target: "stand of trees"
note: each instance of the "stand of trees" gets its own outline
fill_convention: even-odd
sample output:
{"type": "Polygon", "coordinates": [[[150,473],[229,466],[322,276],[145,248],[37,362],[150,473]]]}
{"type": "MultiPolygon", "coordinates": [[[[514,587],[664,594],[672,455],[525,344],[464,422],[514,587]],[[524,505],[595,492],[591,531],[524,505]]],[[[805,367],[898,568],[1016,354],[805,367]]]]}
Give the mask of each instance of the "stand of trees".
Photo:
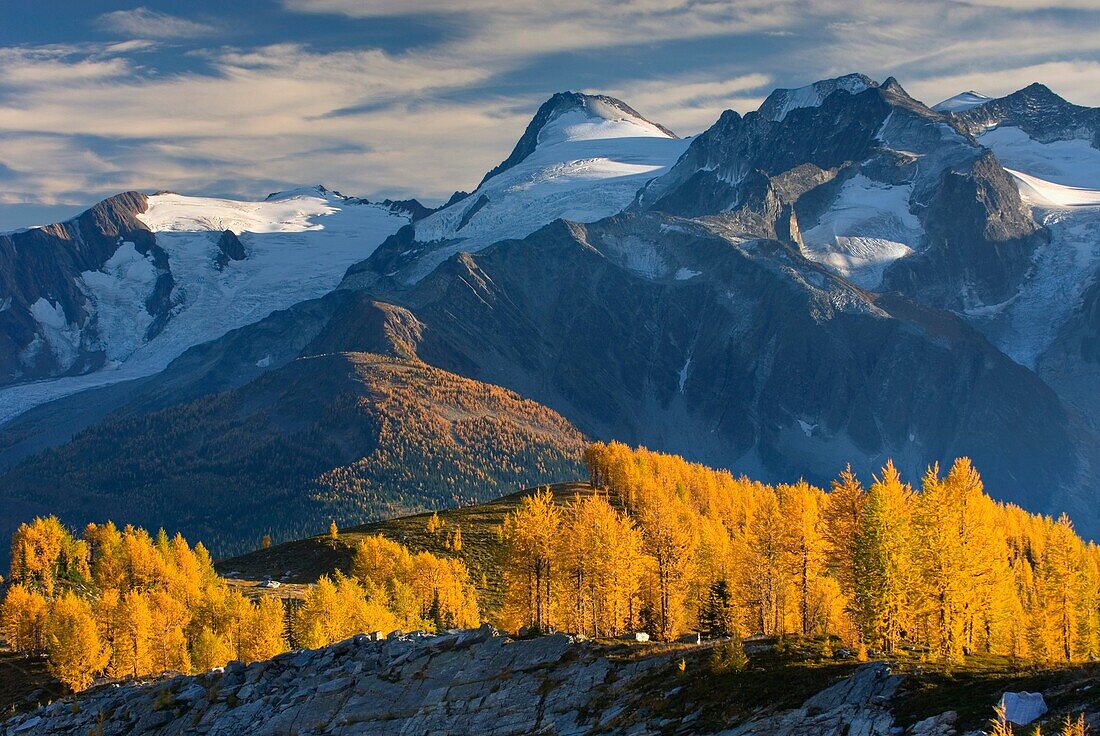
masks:
{"type": "Polygon", "coordinates": [[[475,592],[462,562],[440,559],[428,553],[413,555],[401,545],[378,538],[367,538],[356,551],[351,577],[322,578],[290,617],[281,599],[269,596],[252,601],[217,577],[209,555],[201,543],[191,547],[180,534],[170,539],[162,529],[155,538],[141,528],[89,524],[80,538],[75,537],[53,516],[21,525],[13,537],[10,585],[0,609],[0,630],[14,651],[46,655],[52,673],[75,690],[86,688],[97,677],[139,677],[167,671],[200,672],[237,660],[247,662],[269,658],[288,649],[287,632],[292,633],[297,645],[317,647],[366,631],[477,625],[479,617],[475,592]]]}
{"type": "Polygon", "coordinates": [[[866,488],[849,469],[841,473],[828,493],[805,483],[770,486],[669,456],[614,443],[590,445],[584,458],[597,493],[557,507],[548,491],[530,495],[502,526],[507,592],[503,616],[505,625],[553,626],[600,636],[641,629],[665,641],[689,630],[719,635],[735,632],[837,634],[853,645],[890,652],[904,645],[928,650],[933,657],[949,661],[979,650],[1049,661],[1079,660],[1100,655],[1100,553],[1095,545],[1081,541],[1064,515],[1056,521],[986,497],[979,474],[967,459],[958,459],[946,473],[932,466],[915,490],[889,462],[866,488]]]}

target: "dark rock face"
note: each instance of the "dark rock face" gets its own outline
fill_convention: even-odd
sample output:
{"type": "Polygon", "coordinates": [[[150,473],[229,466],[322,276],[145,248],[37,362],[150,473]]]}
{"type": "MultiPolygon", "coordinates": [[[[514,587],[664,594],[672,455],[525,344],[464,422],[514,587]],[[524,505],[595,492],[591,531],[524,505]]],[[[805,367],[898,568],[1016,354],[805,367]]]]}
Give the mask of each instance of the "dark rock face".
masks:
{"type": "Polygon", "coordinates": [[[1021,199],[1016,185],[991,152],[986,151],[968,170],[945,170],[940,185],[919,215],[927,236],[925,249],[896,263],[885,274],[883,288],[918,296],[928,303],[954,308],[961,307],[969,300],[987,304],[999,303],[1012,296],[1020,287],[1034,248],[1046,242],[1049,236],[1035,221],[1021,199]]]}
{"type": "Polygon", "coordinates": [[[974,134],[999,126],[1011,126],[1020,128],[1032,138],[1044,143],[1079,138],[1091,141],[1093,147],[1100,148],[1100,109],[1080,106],[1069,103],[1042,84],[1034,83],[1014,93],[969,109],[949,115],[950,120],[960,128],[974,134]]]}
{"type": "Polygon", "coordinates": [[[481,253],[456,257],[411,291],[376,296],[406,307],[422,326],[417,355],[428,362],[488,382],[508,386],[559,411],[587,433],[682,453],[691,458],[779,480],[803,475],[823,483],[849,459],[869,470],[875,459],[892,456],[912,474],[932,461],[972,455],[1000,496],[1042,507],[1057,500],[1032,495],[1043,483],[1037,468],[1065,464],[1064,485],[1075,477],[1072,431],[1056,396],[1031,373],[1003,356],[961,319],[899,297],[872,297],[803,258],[795,248],[773,241],[729,242],[719,221],[673,233],[676,222],[660,216],[625,216],[588,226],[556,223],[521,241],[503,242],[481,253]],[[636,273],[631,267],[645,243],[658,243],[662,272],[636,273]],[[1005,391],[1022,398],[1007,415],[999,403],[1005,391]]]}
{"type": "Polygon", "coordinates": [[[238,261],[243,260],[247,257],[247,253],[243,244],[235,233],[230,230],[226,230],[221,233],[216,244],[219,251],[215,261],[219,269],[224,269],[230,261],[238,261]]]}
{"type": "Polygon", "coordinates": [[[136,216],[146,210],[146,196],[136,192],[127,192],[105,200],[68,222],[0,236],[0,344],[0,385],[9,383],[94,370],[103,364],[104,357],[88,330],[92,313],[87,297],[80,287],[80,274],[100,269],[123,242],[132,242],[137,252],[151,260],[158,272],[157,282],[146,303],[147,310],[155,318],[149,329],[150,336],[159,332],[168,316],[174,282],[169,267],[167,254],[158,246],[154,235],[136,216]],[[45,305],[56,314],[52,318],[66,334],[66,341],[72,344],[63,351],[51,344],[32,308],[41,300],[39,311],[45,305]]]}
{"type": "Polygon", "coordinates": [[[482,194],[463,214],[457,229],[460,231],[466,226],[477,212],[490,202],[486,194],[482,194]]]}
{"type": "Polygon", "coordinates": [[[396,200],[384,199],[380,204],[388,208],[395,213],[407,215],[413,223],[427,216],[437,210],[425,206],[421,202],[416,199],[396,200]]]}
{"type": "Polygon", "coordinates": [[[1081,411],[1093,428],[1100,429],[1100,393],[1097,389],[1100,384],[1100,281],[1096,281],[1085,291],[1081,304],[1060,331],[1054,342],[1041,357],[1037,366],[1037,373],[1069,403],[1081,411]]]}

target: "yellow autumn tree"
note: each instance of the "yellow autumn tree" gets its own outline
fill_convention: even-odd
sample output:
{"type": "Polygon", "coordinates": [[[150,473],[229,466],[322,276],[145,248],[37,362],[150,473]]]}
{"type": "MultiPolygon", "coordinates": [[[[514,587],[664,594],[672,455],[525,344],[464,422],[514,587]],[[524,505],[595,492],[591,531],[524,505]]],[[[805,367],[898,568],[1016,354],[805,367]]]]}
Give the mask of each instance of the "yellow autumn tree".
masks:
{"type": "Polygon", "coordinates": [[[900,475],[892,462],[888,462],[871,486],[863,505],[859,527],[853,544],[854,580],[852,610],[862,635],[863,642],[887,652],[893,652],[898,645],[912,609],[913,569],[909,544],[913,492],[900,480],[900,475]]]}
{"type": "Polygon", "coordinates": [[[570,630],[587,633],[593,636],[618,635],[633,627],[638,609],[638,599],[643,571],[641,534],[627,516],[613,508],[604,494],[583,497],[577,494],[566,506],[556,554],[562,597],[559,613],[563,625],[570,630]]]}
{"type": "Polygon", "coordinates": [[[184,603],[163,591],[155,591],[146,595],[146,601],[149,613],[149,640],[148,647],[151,671],[158,672],[168,671],[189,672],[191,668],[188,646],[184,631],[190,621],[190,613],[184,603]]]}
{"type": "Polygon", "coordinates": [[[233,651],[222,636],[204,626],[198,630],[191,640],[191,654],[192,672],[197,673],[205,672],[228,663],[233,658],[233,651]]]}
{"type": "Polygon", "coordinates": [[[310,590],[295,614],[295,626],[298,640],[307,648],[315,648],[345,639],[356,634],[376,631],[389,632],[396,629],[396,619],[377,596],[368,597],[366,590],[354,580],[337,573],[335,577],[322,576],[310,590]]]}
{"type": "Polygon", "coordinates": [[[88,602],[68,590],[54,601],[51,607],[45,628],[46,648],[49,669],[52,674],[75,691],[82,690],[91,684],[95,675],[105,667],[110,657],[110,651],[101,641],[91,606],[88,602]]]}
{"type": "Polygon", "coordinates": [[[46,621],[48,614],[48,601],[44,596],[18,583],[10,587],[0,610],[0,625],[5,639],[13,651],[25,653],[39,653],[45,651],[46,643],[46,621]]]}
{"type": "Polygon", "coordinates": [[[269,659],[287,650],[287,644],[284,636],[285,620],[285,609],[280,599],[272,597],[263,597],[255,605],[251,605],[242,630],[240,653],[240,661],[247,662],[269,659]]]}
{"type": "Polygon", "coordinates": [[[989,500],[984,494],[981,479],[967,458],[960,458],[942,479],[936,466],[926,473],[915,511],[915,548],[922,580],[932,646],[942,660],[959,660],[964,651],[968,610],[979,607],[975,595],[988,588],[981,582],[992,577],[994,570],[992,555],[988,542],[993,516],[989,500]]]}
{"type": "Polygon", "coordinates": [[[506,619],[515,625],[530,624],[542,629],[551,625],[554,578],[554,553],[560,531],[562,512],[555,502],[552,490],[544,488],[523,498],[517,509],[506,516],[500,534],[504,548],[506,591],[506,619]]]}
{"type": "Polygon", "coordinates": [[[151,650],[152,617],[146,596],[135,590],[130,590],[121,597],[116,614],[116,632],[109,669],[112,676],[119,677],[128,676],[137,677],[153,672],[153,662],[151,650]]]}

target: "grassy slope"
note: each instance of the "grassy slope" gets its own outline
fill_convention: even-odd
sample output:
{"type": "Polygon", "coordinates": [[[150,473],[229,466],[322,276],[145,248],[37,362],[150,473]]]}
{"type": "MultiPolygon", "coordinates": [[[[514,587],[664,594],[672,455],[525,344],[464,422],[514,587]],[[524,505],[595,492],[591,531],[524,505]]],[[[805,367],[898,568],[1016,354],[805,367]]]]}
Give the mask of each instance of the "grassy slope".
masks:
{"type": "MultiPolygon", "coordinates": [[[[498,531],[506,514],[513,510],[524,496],[533,491],[528,489],[484,503],[440,511],[439,518],[446,523],[441,532],[429,533],[426,527],[431,513],[416,514],[341,530],[335,546],[325,534],[282,544],[218,562],[215,567],[223,576],[234,572],[234,576],[246,581],[259,580],[268,575],[297,584],[314,582],[320,575],[339,570],[347,571],[356,545],[364,536],[380,534],[405,545],[414,551],[428,551],[438,555],[459,557],[466,562],[476,585],[481,589],[483,575],[486,586],[480,591],[483,610],[492,611],[498,607],[503,594],[500,571],[501,565],[498,531]],[[461,554],[447,549],[446,542],[455,526],[460,526],[463,543],[461,554]]],[[[587,483],[561,483],[551,486],[559,503],[564,503],[577,493],[588,494],[593,491],[587,483]]]]}

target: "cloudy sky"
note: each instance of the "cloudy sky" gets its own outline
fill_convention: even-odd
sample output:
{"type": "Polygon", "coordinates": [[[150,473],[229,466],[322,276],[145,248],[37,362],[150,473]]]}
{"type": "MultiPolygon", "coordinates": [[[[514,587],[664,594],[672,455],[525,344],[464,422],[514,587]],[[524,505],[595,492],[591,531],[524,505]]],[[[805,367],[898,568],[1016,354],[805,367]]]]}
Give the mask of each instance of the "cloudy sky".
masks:
{"type": "Polygon", "coordinates": [[[0,230],[61,219],[112,193],[131,188],[256,197],[297,184],[321,183],[359,197],[418,197],[433,205],[456,189],[470,188],[508,153],[538,105],[554,91],[567,89],[608,92],[683,135],[703,130],[726,108],[750,112],[769,91],[858,70],[880,80],[894,74],[913,95],[931,104],[966,88],[997,96],[1039,80],[1077,104],[1100,105],[1100,0],[428,0],[196,0],[135,4],[88,0],[0,0],[0,230]]]}

